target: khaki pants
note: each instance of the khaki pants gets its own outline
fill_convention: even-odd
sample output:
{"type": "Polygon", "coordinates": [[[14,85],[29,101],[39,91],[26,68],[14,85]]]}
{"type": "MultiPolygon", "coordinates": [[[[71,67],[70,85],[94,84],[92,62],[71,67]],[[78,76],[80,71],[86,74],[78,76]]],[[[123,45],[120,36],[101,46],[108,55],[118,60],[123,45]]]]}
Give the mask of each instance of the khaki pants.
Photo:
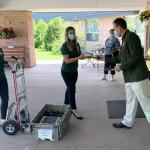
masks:
{"type": "Polygon", "coordinates": [[[122,121],[123,124],[129,127],[132,127],[133,123],[134,123],[137,109],[138,104],[138,100],[148,121],[150,124],[150,105],[149,88],[149,81],[148,79],[137,82],[130,82],[125,84],[126,94],[126,113],[122,121]]]}

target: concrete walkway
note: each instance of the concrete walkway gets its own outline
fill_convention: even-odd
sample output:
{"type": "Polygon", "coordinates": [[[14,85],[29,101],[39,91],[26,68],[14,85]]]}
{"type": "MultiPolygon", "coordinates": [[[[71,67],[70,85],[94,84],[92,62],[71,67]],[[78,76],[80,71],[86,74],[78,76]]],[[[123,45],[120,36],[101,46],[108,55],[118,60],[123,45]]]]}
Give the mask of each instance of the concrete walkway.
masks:
{"type": "MultiPolygon", "coordinates": [[[[72,116],[70,121],[70,125],[63,139],[58,142],[52,142],[36,141],[34,134],[25,134],[19,133],[15,136],[9,136],[5,134],[0,130],[0,150],[150,150],[150,127],[146,120],[147,119],[136,119],[135,125],[131,130],[121,129],[114,129],[111,124],[120,120],[116,119],[108,119],[106,103],[107,100],[118,100],[125,99],[125,94],[123,81],[122,74],[118,73],[114,82],[106,81],[100,81],[100,77],[103,75],[102,67],[98,70],[94,68],[90,65],[89,65],[81,69],[81,65],[79,68],[79,78],[77,84],[77,93],[76,97],[77,101],[77,105],[82,114],[85,118],[83,121],[77,120],[72,116]]],[[[36,67],[25,70],[27,90],[28,102],[31,115],[32,119],[46,103],[53,104],[62,104],[64,99],[65,86],[60,74],[60,69],[61,65],[56,63],[48,64],[44,63],[42,64],[38,64],[36,67]]],[[[7,70],[7,76],[9,81],[10,93],[10,104],[13,100],[13,91],[11,75],[9,70],[7,70]]]]}

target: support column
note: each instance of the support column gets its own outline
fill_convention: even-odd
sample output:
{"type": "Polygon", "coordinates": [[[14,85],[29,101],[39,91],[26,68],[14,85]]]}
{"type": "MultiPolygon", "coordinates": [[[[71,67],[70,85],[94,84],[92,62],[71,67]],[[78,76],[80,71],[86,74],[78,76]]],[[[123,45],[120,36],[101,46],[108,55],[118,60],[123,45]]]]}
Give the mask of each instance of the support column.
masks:
{"type": "MultiPolygon", "coordinates": [[[[36,63],[35,53],[34,44],[34,34],[33,29],[32,12],[30,11],[10,11],[4,10],[6,11],[0,11],[0,27],[13,27],[17,35],[17,37],[13,39],[1,39],[0,42],[0,47],[4,48],[8,48],[9,45],[14,46],[14,50],[16,47],[18,50],[19,46],[20,48],[24,48],[24,55],[26,62],[26,66],[29,67],[33,67],[36,63]]],[[[12,50],[13,52],[13,49],[12,50]]]]}

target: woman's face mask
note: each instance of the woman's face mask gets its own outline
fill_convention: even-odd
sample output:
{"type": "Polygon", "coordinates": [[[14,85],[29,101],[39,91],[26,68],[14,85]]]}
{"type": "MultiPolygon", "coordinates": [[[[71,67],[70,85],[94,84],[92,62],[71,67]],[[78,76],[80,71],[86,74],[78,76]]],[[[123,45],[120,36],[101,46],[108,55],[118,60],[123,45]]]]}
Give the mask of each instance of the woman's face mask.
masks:
{"type": "Polygon", "coordinates": [[[75,40],[76,37],[75,34],[68,34],[69,41],[70,39],[71,41],[75,40]]]}

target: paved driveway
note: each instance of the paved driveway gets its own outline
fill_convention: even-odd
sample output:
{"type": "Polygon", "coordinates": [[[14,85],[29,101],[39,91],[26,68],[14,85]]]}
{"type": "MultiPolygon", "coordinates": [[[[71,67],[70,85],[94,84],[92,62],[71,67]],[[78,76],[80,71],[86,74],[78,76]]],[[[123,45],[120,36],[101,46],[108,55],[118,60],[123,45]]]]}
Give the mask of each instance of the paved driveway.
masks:
{"type": "MultiPolygon", "coordinates": [[[[0,130],[0,150],[150,150],[150,127],[146,120],[147,119],[136,119],[135,126],[130,130],[124,130],[126,129],[119,130],[115,129],[111,126],[113,122],[120,121],[117,119],[108,119],[106,104],[106,100],[116,100],[125,99],[124,85],[121,73],[117,74],[115,82],[103,81],[99,81],[103,73],[101,66],[100,70],[94,69],[92,65],[88,65],[82,69],[79,66],[79,77],[77,85],[77,105],[81,112],[85,118],[83,121],[76,120],[72,115],[70,122],[70,125],[63,139],[58,142],[52,142],[36,141],[34,134],[25,134],[19,133],[15,136],[10,136],[6,135],[0,130]]],[[[46,64],[42,63],[44,64],[39,64],[33,68],[27,69],[25,70],[27,90],[28,101],[31,118],[33,118],[46,103],[55,104],[62,104],[64,99],[65,86],[60,74],[60,64],[46,64]]],[[[13,92],[11,75],[9,70],[7,70],[7,75],[9,83],[10,91],[10,104],[13,99],[13,92]]]]}

